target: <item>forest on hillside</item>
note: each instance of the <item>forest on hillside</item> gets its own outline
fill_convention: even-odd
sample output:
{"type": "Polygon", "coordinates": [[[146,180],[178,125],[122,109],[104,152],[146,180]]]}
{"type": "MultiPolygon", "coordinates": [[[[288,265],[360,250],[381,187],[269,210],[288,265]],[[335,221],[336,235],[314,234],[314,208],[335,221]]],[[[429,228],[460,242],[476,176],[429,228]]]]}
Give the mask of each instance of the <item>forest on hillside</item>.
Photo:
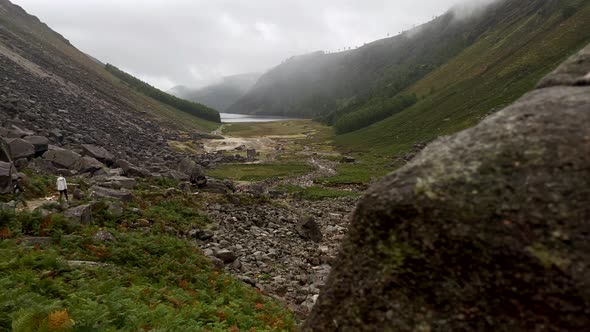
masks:
{"type": "Polygon", "coordinates": [[[128,84],[133,88],[142,93],[167,105],[171,106],[179,110],[203,119],[219,123],[221,122],[220,116],[219,112],[208,107],[197,103],[178,98],[160,90],[140,80],[129,74],[110,64],[107,64],[104,68],[115,76],[128,84]]]}

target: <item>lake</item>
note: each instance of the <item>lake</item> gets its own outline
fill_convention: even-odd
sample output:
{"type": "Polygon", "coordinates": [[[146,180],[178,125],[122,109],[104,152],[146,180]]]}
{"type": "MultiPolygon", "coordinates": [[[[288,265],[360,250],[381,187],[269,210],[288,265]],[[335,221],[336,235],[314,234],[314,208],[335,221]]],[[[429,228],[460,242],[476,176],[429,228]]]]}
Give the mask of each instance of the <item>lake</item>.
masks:
{"type": "Polygon", "coordinates": [[[257,122],[267,122],[282,121],[293,120],[297,120],[299,119],[277,116],[263,116],[242,114],[220,113],[221,117],[221,121],[224,123],[234,123],[257,122]]]}

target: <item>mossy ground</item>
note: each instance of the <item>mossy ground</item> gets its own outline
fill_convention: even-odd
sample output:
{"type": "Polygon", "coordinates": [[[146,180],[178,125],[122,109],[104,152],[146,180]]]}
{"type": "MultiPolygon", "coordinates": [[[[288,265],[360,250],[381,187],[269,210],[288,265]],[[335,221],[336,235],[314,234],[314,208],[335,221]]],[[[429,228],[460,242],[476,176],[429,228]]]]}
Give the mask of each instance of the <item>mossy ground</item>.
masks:
{"type": "Polygon", "coordinates": [[[208,172],[210,176],[222,179],[229,179],[239,181],[261,181],[269,179],[275,179],[300,175],[306,174],[312,170],[311,166],[303,163],[274,163],[270,164],[226,164],[218,167],[208,172]]]}

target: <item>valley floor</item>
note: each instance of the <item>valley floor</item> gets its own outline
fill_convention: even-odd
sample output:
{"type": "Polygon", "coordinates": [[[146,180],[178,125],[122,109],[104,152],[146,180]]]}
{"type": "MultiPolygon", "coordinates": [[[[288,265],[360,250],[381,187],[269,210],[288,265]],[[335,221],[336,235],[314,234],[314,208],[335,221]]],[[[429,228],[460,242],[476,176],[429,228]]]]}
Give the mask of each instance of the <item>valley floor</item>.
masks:
{"type": "Polygon", "coordinates": [[[331,268],[341,242],[347,231],[349,217],[361,194],[359,187],[343,185],[328,187],[322,181],[336,175],[342,157],[331,145],[332,134],[331,129],[310,121],[297,120],[284,122],[227,124],[218,132],[225,137],[205,141],[203,147],[210,153],[244,154],[256,150],[256,161],[238,164],[225,164],[211,169],[208,175],[221,179],[228,179],[237,182],[237,192],[249,192],[261,198],[256,205],[246,207],[235,201],[212,203],[207,206],[207,213],[214,221],[216,227],[213,238],[203,241],[201,247],[211,256],[222,250],[230,251],[236,258],[226,265],[226,269],[240,279],[285,302],[303,319],[313,306],[331,268]],[[299,224],[307,218],[317,225],[322,234],[321,242],[304,238],[299,224]]]}
{"type": "MultiPolygon", "coordinates": [[[[207,172],[211,183],[231,182],[232,192],[213,192],[192,187],[186,182],[165,178],[120,178],[133,186],[131,190],[104,189],[114,183],[103,183],[100,176],[73,176],[68,179],[72,190],[69,203],[59,202],[53,189],[56,177],[30,169],[22,170],[27,190],[27,207],[13,210],[11,203],[0,203],[0,286],[11,291],[0,296],[0,328],[18,331],[49,330],[55,325],[65,331],[158,329],[206,331],[245,330],[290,330],[296,327],[294,316],[303,321],[312,308],[328,276],[340,245],[347,232],[351,213],[369,182],[360,176],[349,182],[338,182],[342,170],[366,170],[366,161],[343,156],[332,147],[332,129],[310,121],[297,121],[226,125],[218,132],[224,136],[205,140],[168,142],[173,149],[195,149],[194,158],[217,156],[225,161],[210,164],[207,172]],[[111,195],[125,194],[133,200],[121,202],[119,198],[96,196],[97,185],[111,195]],[[227,163],[226,156],[242,162],[227,163]]],[[[13,198],[4,194],[0,199],[7,202],[13,198]]]]}

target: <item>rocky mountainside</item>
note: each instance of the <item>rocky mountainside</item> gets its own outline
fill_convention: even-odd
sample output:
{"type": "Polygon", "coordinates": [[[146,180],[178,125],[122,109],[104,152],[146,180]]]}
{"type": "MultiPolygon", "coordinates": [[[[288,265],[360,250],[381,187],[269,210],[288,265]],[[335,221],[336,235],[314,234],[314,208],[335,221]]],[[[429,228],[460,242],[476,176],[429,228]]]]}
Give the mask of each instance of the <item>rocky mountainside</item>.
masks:
{"type": "MultiPolygon", "coordinates": [[[[367,117],[379,110],[388,110],[399,94],[416,93],[409,88],[429,75],[445,68],[456,58],[482,45],[487,45],[489,50],[508,53],[518,53],[518,49],[526,47],[560,49],[558,56],[525,59],[531,64],[515,62],[508,66],[526,66],[521,72],[533,83],[561,62],[575,50],[586,44],[589,39],[586,16],[580,13],[588,10],[589,2],[576,0],[497,1],[485,9],[468,16],[458,10],[452,10],[428,23],[394,37],[373,42],[357,49],[339,53],[327,54],[320,52],[292,58],[263,75],[250,92],[228,110],[234,113],[266,114],[319,118],[332,125],[348,113],[365,112],[367,117]],[[536,38],[553,30],[564,35],[572,28],[578,31],[577,41],[570,38],[555,41],[536,38]],[[538,69],[544,69],[540,77],[538,69]],[[520,39],[511,39],[517,35],[520,39]]],[[[477,62],[480,74],[492,69],[501,58],[487,59],[484,64],[478,57],[462,57],[464,67],[477,62]]],[[[452,74],[439,78],[439,89],[463,79],[452,74]]],[[[427,101],[437,93],[436,87],[429,91],[420,91],[419,98],[427,101]]],[[[498,79],[497,83],[492,80],[484,83],[499,86],[504,83],[498,79]]],[[[460,90],[452,90],[454,94],[461,95],[460,90]]],[[[493,110],[491,106],[484,113],[493,110]]]]}
{"type": "Polygon", "coordinates": [[[198,89],[193,89],[183,86],[177,86],[168,92],[178,97],[202,104],[222,112],[226,110],[247,93],[252,86],[256,83],[261,74],[257,73],[242,74],[224,77],[222,82],[198,89]]]}
{"type": "Polygon", "coordinates": [[[587,124],[590,120],[590,44],[538,84],[537,88],[512,105],[485,120],[476,127],[431,144],[403,168],[374,185],[360,202],[354,215],[350,232],[304,331],[584,331],[590,329],[590,287],[588,281],[590,266],[587,253],[590,248],[590,226],[587,222],[590,211],[590,138],[587,124]]]}
{"type": "Polygon", "coordinates": [[[104,147],[116,154],[131,159],[146,160],[156,156],[165,159],[171,154],[167,142],[176,138],[182,133],[195,133],[217,127],[208,122],[181,112],[140,94],[126,86],[107,72],[96,62],[77,50],[65,39],[19,7],[5,0],[0,2],[0,82],[0,125],[9,129],[40,134],[61,145],[96,144],[104,147]]]}

